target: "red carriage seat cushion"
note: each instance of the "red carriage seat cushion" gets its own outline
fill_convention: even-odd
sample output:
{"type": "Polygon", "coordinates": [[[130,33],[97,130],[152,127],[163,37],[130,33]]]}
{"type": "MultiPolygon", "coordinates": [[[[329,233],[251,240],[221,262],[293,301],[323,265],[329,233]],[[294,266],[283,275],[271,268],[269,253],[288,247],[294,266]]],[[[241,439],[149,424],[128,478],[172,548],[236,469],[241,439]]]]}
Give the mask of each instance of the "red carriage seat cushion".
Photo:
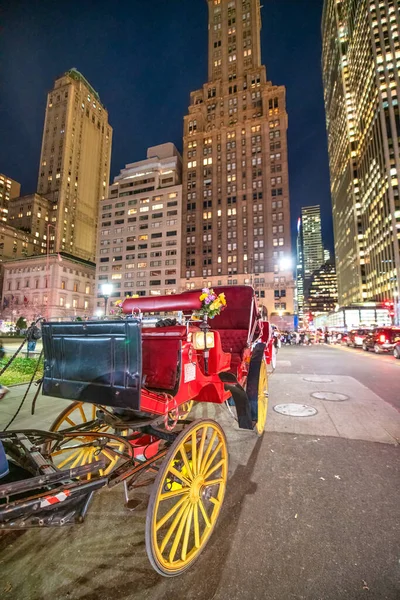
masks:
{"type": "Polygon", "coordinates": [[[170,326],[172,327],[152,328],[143,328],[142,333],[142,368],[143,384],[145,387],[171,391],[176,387],[181,349],[181,341],[186,338],[186,327],[182,326],[170,326]]]}
{"type": "Polygon", "coordinates": [[[231,353],[231,367],[230,371],[235,375],[237,374],[237,369],[242,359],[243,352],[247,346],[248,330],[220,329],[218,331],[220,335],[222,347],[223,351],[231,353]]]}

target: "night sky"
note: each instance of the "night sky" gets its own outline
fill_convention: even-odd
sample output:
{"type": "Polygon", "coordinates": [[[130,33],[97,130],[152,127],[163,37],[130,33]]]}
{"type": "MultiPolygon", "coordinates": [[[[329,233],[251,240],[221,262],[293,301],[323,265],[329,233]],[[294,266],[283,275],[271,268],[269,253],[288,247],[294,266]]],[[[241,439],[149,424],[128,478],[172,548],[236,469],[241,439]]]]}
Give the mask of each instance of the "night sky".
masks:
{"type": "MultiPolygon", "coordinates": [[[[114,130],[112,153],[111,180],[126,163],[144,159],[147,147],[169,141],[173,142],[182,150],[183,117],[187,111],[190,91],[199,89],[207,79],[207,4],[205,0],[71,0],[67,2],[20,0],[2,0],[0,13],[0,171],[21,182],[23,195],[36,191],[36,186],[47,91],[52,88],[55,78],[72,67],[77,67],[98,92],[109,113],[109,121],[114,130]]],[[[302,205],[321,204],[324,244],[332,250],[333,242],[327,149],[321,73],[321,39],[320,28],[323,0],[263,0],[262,59],[267,68],[268,80],[287,87],[287,108],[289,116],[289,168],[293,232],[302,205]]]]}

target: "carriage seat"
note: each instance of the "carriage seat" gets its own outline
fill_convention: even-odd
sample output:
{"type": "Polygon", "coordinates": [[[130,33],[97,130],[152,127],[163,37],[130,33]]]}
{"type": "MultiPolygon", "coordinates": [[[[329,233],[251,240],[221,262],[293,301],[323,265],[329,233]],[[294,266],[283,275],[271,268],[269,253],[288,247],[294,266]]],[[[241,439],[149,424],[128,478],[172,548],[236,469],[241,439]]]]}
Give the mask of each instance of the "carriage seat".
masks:
{"type": "Polygon", "coordinates": [[[147,327],[142,328],[142,380],[145,387],[172,392],[176,387],[179,374],[179,370],[181,347],[182,341],[186,340],[187,332],[185,326],[170,326],[161,328],[147,327]]]}
{"type": "Polygon", "coordinates": [[[230,372],[236,376],[238,367],[242,360],[243,353],[247,346],[248,330],[218,329],[218,333],[220,334],[221,342],[223,351],[231,354],[231,365],[230,372]]]}

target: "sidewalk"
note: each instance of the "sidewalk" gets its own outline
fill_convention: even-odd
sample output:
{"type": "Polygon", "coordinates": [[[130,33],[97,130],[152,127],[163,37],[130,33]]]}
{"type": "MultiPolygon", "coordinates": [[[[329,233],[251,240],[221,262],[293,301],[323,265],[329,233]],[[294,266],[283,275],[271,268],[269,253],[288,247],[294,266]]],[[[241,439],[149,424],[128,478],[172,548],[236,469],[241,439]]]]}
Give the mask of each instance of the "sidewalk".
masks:
{"type": "MultiPolygon", "coordinates": [[[[129,512],[124,509],[122,488],[118,487],[96,493],[84,525],[66,529],[46,529],[0,534],[1,593],[8,600],[164,600],[168,598],[206,600],[366,600],[397,600],[400,596],[399,573],[399,500],[400,462],[399,458],[400,416],[397,411],[350,376],[321,376],[313,374],[286,374],[279,371],[270,378],[270,400],[267,431],[261,439],[250,432],[238,431],[235,423],[224,407],[208,404],[197,405],[192,416],[216,418],[226,431],[230,456],[229,479],[222,513],[208,545],[195,566],[179,578],[162,579],[149,566],[144,545],[145,509],[129,512]],[[317,407],[317,415],[310,417],[282,416],[273,409],[284,402],[317,407]],[[339,393],[349,398],[338,401],[317,399],[318,392],[339,393]]],[[[64,400],[39,397],[35,417],[29,417],[30,403],[26,404],[12,427],[47,427],[66,405],[64,400]]],[[[25,386],[18,386],[0,404],[0,423],[12,415],[25,386]]]]}
{"type": "MultiPolygon", "coordinates": [[[[270,377],[270,400],[266,431],[271,432],[292,433],[300,435],[325,436],[392,444],[400,443],[400,413],[352,377],[335,375],[325,376],[318,376],[314,374],[283,374],[278,371],[270,377]],[[274,406],[288,403],[294,403],[315,408],[317,412],[313,417],[299,417],[281,415],[274,410],[274,406]],[[325,400],[320,397],[325,395],[331,399],[325,400]]],[[[48,428],[58,415],[68,404],[68,400],[43,396],[41,392],[36,403],[35,415],[31,416],[31,403],[37,388],[33,384],[23,407],[10,428],[48,428]]],[[[10,392],[0,403],[0,427],[5,426],[15,413],[28,385],[12,386],[10,392]]],[[[223,424],[232,427],[232,420],[223,408],[209,403],[197,407],[193,414],[203,417],[222,419],[223,424]]]]}
{"type": "MultiPolygon", "coordinates": [[[[35,413],[32,417],[31,412],[31,407],[34,396],[37,390],[36,385],[32,385],[22,408],[17,417],[9,429],[22,429],[26,428],[35,429],[49,429],[52,423],[61,411],[68,405],[69,401],[51,397],[45,397],[40,393],[37,399],[35,413]]],[[[4,428],[14,415],[18,409],[28,385],[26,384],[9,387],[10,391],[0,403],[0,431],[4,428]]]]}

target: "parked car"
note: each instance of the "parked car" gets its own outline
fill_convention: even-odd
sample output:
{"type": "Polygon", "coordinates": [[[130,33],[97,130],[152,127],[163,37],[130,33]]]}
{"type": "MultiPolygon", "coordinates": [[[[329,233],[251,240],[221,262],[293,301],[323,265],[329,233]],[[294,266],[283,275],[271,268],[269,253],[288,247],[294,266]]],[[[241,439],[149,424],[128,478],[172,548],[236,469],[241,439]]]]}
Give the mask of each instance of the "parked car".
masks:
{"type": "Polygon", "coordinates": [[[355,329],[351,330],[348,334],[347,341],[347,346],[351,346],[355,348],[358,347],[362,348],[361,347],[363,346],[363,342],[365,338],[370,332],[370,330],[363,328],[357,328],[359,329],[355,329]]]}
{"type": "Polygon", "coordinates": [[[399,341],[395,344],[393,352],[394,356],[396,359],[400,359],[400,341],[399,341]]]}
{"type": "Polygon", "coordinates": [[[363,349],[366,351],[373,350],[377,353],[388,351],[393,351],[398,342],[400,342],[400,327],[377,327],[366,336],[363,342],[363,349]]]}

